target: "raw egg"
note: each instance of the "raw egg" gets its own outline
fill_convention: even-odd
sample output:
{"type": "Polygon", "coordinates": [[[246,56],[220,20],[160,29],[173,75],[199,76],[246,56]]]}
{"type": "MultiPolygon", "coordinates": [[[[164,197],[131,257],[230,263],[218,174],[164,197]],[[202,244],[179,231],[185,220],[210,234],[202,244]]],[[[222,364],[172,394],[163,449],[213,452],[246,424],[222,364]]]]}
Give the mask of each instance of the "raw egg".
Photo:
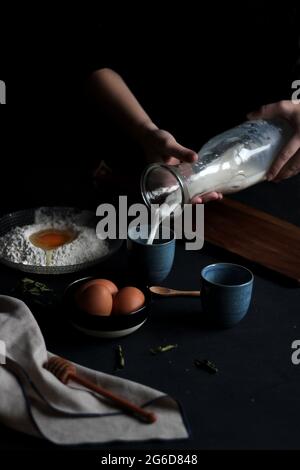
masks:
{"type": "Polygon", "coordinates": [[[61,246],[72,242],[77,237],[77,233],[70,229],[57,229],[51,228],[36,232],[30,235],[29,239],[31,243],[35,246],[44,250],[46,258],[46,264],[47,266],[51,265],[53,251],[61,246]]]}
{"type": "Polygon", "coordinates": [[[104,285],[96,284],[95,283],[88,286],[80,292],[78,290],[76,297],[76,301],[79,307],[84,311],[92,315],[107,316],[111,314],[113,302],[112,296],[110,292],[104,285]]]}
{"type": "Polygon", "coordinates": [[[52,250],[71,242],[76,238],[77,234],[69,229],[54,229],[50,228],[52,229],[47,229],[36,232],[30,235],[29,239],[33,245],[34,245],[45,250],[52,250]]]}
{"type": "Polygon", "coordinates": [[[112,282],[112,281],[105,279],[93,279],[89,281],[88,281],[81,286],[78,291],[79,296],[81,292],[82,292],[88,287],[92,285],[101,285],[107,288],[111,294],[111,295],[115,295],[118,291],[117,285],[112,282]]]}
{"type": "Polygon", "coordinates": [[[144,305],[145,301],[145,297],[142,291],[134,287],[125,287],[120,289],[113,299],[113,307],[112,314],[128,314],[133,312],[139,309],[144,305]]]}

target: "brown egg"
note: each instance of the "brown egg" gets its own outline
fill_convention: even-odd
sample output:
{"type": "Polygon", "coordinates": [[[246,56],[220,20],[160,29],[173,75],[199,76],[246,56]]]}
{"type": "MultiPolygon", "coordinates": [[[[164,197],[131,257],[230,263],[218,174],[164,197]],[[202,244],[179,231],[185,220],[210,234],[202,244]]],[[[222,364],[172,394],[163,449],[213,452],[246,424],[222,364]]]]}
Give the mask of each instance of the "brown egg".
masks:
{"type": "Polygon", "coordinates": [[[109,290],[105,286],[98,284],[92,284],[87,287],[76,295],[76,301],[80,309],[92,315],[107,316],[111,314],[113,302],[112,296],[109,290]]]}
{"type": "Polygon", "coordinates": [[[134,287],[125,287],[120,289],[118,293],[114,296],[113,301],[113,307],[112,314],[128,314],[133,312],[139,309],[144,305],[145,301],[145,297],[142,291],[134,287]]]}
{"type": "Polygon", "coordinates": [[[110,292],[113,296],[114,295],[118,292],[118,288],[117,287],[112,281],[105,279],[93,279],[89,281],[88,281],[80,286],[80,287],[77,292],[80,296],[81,291],[82,292],[88,287],[92,285],[102,285],[106,287],[110,292]]]}

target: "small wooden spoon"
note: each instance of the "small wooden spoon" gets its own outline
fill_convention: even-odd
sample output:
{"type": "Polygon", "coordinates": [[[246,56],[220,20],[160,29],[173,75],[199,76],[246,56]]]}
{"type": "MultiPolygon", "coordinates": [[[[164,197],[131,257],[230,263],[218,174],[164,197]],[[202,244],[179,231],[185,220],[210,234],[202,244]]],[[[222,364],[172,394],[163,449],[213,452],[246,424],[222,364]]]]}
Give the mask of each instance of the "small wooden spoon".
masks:
{"type": "Polygon", "coordinates": [[[157,295],[164,296],[173,297],[174,296],[199,297],[200,295],[200,291],[189,291],[177,290],[165,287],[156,286],[152,286],[148,288],[151,292],[157,295]]]}

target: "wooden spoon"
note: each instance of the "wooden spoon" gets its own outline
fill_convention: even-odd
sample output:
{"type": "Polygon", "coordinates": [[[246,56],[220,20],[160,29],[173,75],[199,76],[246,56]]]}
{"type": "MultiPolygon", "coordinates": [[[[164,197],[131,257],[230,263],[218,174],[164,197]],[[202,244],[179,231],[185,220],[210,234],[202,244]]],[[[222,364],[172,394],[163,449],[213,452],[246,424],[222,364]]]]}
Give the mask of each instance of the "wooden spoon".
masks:
{"type": "Polygon", "coordinates": [[[173,297],[174,296],[199,297],[200,295],[200,291],[189,291],[177,290],[165,287],[156,286],[152,286],[148,288],[151,292],[157,295],[164,296],[173,297]]]}

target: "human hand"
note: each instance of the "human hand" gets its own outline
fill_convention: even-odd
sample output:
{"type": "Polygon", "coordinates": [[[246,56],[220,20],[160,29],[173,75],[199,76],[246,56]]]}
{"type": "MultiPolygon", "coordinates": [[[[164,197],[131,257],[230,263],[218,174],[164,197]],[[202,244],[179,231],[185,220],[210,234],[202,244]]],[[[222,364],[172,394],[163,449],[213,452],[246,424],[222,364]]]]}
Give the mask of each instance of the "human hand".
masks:
{"type": "MultiPolygon", "coordinates": [[[[146,130],[143,135],[143,139],[141,140],[147,161],[152,162],[163,162],[169,165],[177,165],[183,162],[193,163],[197,161],[198,157],[197,153],[192,150],[185,147],[178,143],[172,134],[164,130],[155,127],[146,130]]],[[[201,196],[196,196],[192,199],[191,203],[205,203],[214,200],[222,199],[222,193],[211,192],[201,196]]]]}
{"type": "Polygon", "coordinates": [[[270,169],[267,175],[267,180],[277,182],[295,175],[300,172],[300,105],[287,100],[288,101],[281,101],[273,104],[269,104],[261,107],[258,111],[252,112],[247,115],[248,119],[265,119],[282,118],[287,120],[293,128],[295,132],[291,138],[281,151],[276,160],[270,169]]]}

